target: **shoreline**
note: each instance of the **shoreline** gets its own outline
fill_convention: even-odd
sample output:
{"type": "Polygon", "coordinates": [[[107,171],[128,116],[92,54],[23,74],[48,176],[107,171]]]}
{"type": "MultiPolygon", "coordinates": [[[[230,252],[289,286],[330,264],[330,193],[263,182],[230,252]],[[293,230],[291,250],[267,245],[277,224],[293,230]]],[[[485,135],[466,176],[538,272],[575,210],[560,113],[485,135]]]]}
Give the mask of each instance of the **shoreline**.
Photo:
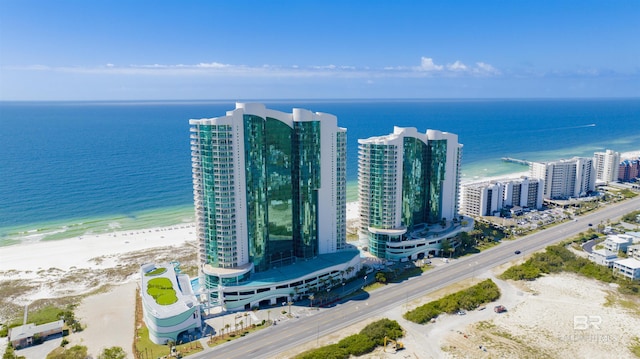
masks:
{"type": "Polygon", "coordinates": [[[115,264],[115,257],[127,253],[161,247],[181,245],[189,241],[195,241],[195,228],[193,223],[163,227],[157,227],[141,230],[121,231],[109,233],[84,235],[65,239],[55,240],[27,241],[12,245],[0,247],[0,272],[24,272],[19,277],[25,278],[37,276],[36,271],[56,268],[65,271],[82,268],[94,269],[110,267],[115,264]]]}
{"type": "MultiPolygon", "coordinates": [[[[136,234],[163,231],[169,228],[177,227],[194,226],[193,209],[191,205],[183,205],[165,208],[152,209],[129,215],[112,215],[87,219],[71,219],[67,221],[61,220],[56,222],[36,223],[32,225],[21,225],[10,228],[1,229],[4,233],[0,232],[0,256],[2,256],[3,249],[37,243],[54,243],[69,240],[81,240],[85,238],[100,238],[106,241],[112,241],[117,238],[125,238],[136,234]]],[[[520,165],[521,170],[505,173],[485,176],[461,177],[461,184],[479,183],[507,179],[515,179],[528,175],[529,171],[523,169],[520,165]]],[[[346,184],[348,188],[347,201],[347,222],[353,223],[358,218],[357,187],[357,181],[350,181],[346,184]]],[[[621,153],[621,160],[640,158],[640,150],[621,153]]],[[[157,238],[151,240],[161,246],[166,242],[157,238]]],[[[4,265],[0,263],[0,270],[6,269],[4,265]]],[[[185,234],[191,236],[195,237],[195,234],[185,234]]],[[[144,245],[141,249],[149,248],[144,245]]],[[[118,253],[128,252],[124,250],[118,253]]]]}

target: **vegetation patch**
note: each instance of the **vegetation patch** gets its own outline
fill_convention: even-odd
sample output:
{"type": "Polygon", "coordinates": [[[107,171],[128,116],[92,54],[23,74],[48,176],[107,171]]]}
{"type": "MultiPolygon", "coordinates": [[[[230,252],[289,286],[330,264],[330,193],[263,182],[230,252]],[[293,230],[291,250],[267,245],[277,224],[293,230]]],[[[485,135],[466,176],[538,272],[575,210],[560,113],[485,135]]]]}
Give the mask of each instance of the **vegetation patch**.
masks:
{"type": "Polygon", "coordinates": [[[168,270],[166,268],[162,267],[160,267],[146,273],[145,272],[145,276],[156,276],[164,273],[168,270]]]}
{"type": "Polygon", "coordinates": [[[63,347],[58,347],[48,354],[46,358],[49,359],[63,359],[88,358],[88,348],[85,346],[76,345],[67,349],[63,347]]]}
{"type": "Polygon", "coordinates": [[[372,351],[378,346],[384,345],[385,337],[396,340],[403,335],[403,330],[400,325],[396,321],[385,318],[369,324],[358,333],[344,338],[337,343],[311,350],[298,355],[296,358],[301,359],[324,359],[328,358],[341,359],[346,359],[353,355],[358,356],[363,355],[372,351]]]}
{"type": "Polygon", "coordinates": [[[462,310],[473,310],[483,304],[497,300],[501,294],[497,285],[492,280],[488,279],[467,289],[448,295],[435,301],[430,302],[405,313],[403,317],[408,320],[420,324],[426,323],[435,318],[442,313],[448,313],[452,314],[462,310]]]}
{"type": "Polygon", "coordinates": [[[155,278],[148,281],[147,286],[147,293],[154,298],[156,302],[160,305],[170,305],[177,302],[177,296],[172,284],[171,280],[167,278],[155,278]]]}
{"type": "Polygon", "coordinates": [[[640,210],[637,210],[624,215],[622,218],[623,221],[629,223],[638,223],[637,219],[640,214],[640,210]]]}
{"type": "Polygon", "coordinates": [[[640,338],[638,337],[634,337],[629,348],[632,354],[633,354],[637,357],[640,358],[640,338]]]}
{"type": "Polygon", "coordinates": [[[585,258],[579,257],[563,246],[565,244],[560,244],[547,247],[544,253],[536,253],[524,263],[507,269],[500,277],[503,279],[522,280],[533,280],[545,274],[557,273],[565,271],[575,273],[590,278],[609,283],[619,283],[618,290],[621,294],[640,295],[640,283],[636,282],[630,282],[627,278],[616,276],[611,269],[605,266],[598,265],[585,258]]]}

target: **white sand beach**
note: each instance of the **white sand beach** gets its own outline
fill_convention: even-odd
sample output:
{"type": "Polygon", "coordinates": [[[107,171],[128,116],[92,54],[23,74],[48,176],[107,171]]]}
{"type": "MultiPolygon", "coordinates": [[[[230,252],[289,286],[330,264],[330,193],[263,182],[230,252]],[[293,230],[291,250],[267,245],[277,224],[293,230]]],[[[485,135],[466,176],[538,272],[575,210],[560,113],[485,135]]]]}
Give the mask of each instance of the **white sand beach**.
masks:
{"type": "Polygon", "coordinates": [[[55,268],[65,271],[74,268],[104,268],[112,266],[114,258],[121,254],[159,247],[181,245],[188,241],[195,241],[195,229],[193,224],[181,224],[173,226],[153,228],[141,230],[114,232],[106,234],[92,235],[86,235],[67,239],[46,241],[29,241],[14,245],[0,247],[0,272],[13,271],[23,272],[22,278],[31,278],[34,272],[55,268]],[[103,257],[100,263],[96,263],[93,259],[103,257]]]}
{"type": "Polygon", "coordinates": [[[499,180],[516,179],[520,178],[524,176],[529,176],[529,171],[520,171],[522,172],[512,173],[498,176],[484,177],[465,178],[462,181],[463,184],[477,183],[494,181],[499,180]]]}
{"type": "MultiPolygon", "coordinates": [[[[39,290],[33,290],[13,298],[15,304],[24,305],[38,299],[68,295],[81,294],[94,289],[95,285],[112,284],[112,281],[93,281],[88,272],[132,266],[139,266],[150,260],[173,260],[171,256],[172,248],[181,248],[181,254],[186,255],[191,251],[194,257],[196,252],[195,225],[191,223],[183,223],[177,225],[139,230],[120,231],[103,234],[90,234],[66,239],[45,241],[39,240],[28,240],[18,244],[0,247],[0,280],[21,280],[29,284],[41,284],[39,290]],[[56,287],[54,283],[65,281],[64,291],[56,287]],[[69,279],[72,275],[88,277],[84,280],[80,278],[69,279]]],[[[358,202],[349,202],[347,206],[347,219],[353,226],[358,216],[358,202]]],[[[135,276],[124,281],[136,280],[135,276]]]]}

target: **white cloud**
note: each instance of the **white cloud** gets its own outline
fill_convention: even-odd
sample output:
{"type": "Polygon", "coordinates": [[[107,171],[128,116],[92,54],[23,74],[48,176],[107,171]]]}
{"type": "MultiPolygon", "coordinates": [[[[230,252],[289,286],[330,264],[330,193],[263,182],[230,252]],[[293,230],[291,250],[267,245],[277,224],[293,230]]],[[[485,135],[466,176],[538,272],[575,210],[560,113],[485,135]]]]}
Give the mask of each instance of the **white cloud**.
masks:
{"type": "Polygon", "coordinates": [[[326,65],[302,66],[295,64],[287,66],[266,64],[260,65],[228,64],[217,62],[201,62],[193,64],[162,64],[158,63],[146,64],[117,65],[110,63],[99,66],[69,66],[53,67],[42,65],[15,67],[2,67],[8,69],[26,71],[45,71],[86,74],[134,76],[200,76],[223,77],[260,77],[264,78],[273,77],[306,78],[312,77],[337,78],[360,78],[364,79],[387,78],[418,78],[439,76],[443,77],[460,76],[484,76],[501,75],[500,71],[485,62],[477,62],[475,67],[466,66],[461,60],[445,65],[437,64],[432,57],[420,57],[420,66],[411,66],[401,65],[373,68],[365,65],[360,67],[345,65],[330,64],[326,65]]]}
{"type": "Polygon", "coordinates": [[[495,68],[491,65],[483,62],[477,62],[476,64],[476,68],[474,68],[474,73],[488,75],[500,75],[501,73],[500,71],[495,68]]]}
{"type": "Polygon", "coordinates": [[[447,69],[451,71],[467,71],[468,69],[468,67],[458,60],[451,64],[447,64],[447,69]]]}
{"type": "Polygon", "coordinates": [[[432,58],[425,57],[421,57],[421,64],[419,68],[419,70],[426,71],[442,71],[444,66],[440,65],[436,65],[433,60],[432,58]]]}
{"type": "Polygon", "coordinates": [[[220,63],[216,62],[212,62],[210,63],[200,63],[195,67],[204,68],[226,68],[230,66],[230,65],[220,63]]]}

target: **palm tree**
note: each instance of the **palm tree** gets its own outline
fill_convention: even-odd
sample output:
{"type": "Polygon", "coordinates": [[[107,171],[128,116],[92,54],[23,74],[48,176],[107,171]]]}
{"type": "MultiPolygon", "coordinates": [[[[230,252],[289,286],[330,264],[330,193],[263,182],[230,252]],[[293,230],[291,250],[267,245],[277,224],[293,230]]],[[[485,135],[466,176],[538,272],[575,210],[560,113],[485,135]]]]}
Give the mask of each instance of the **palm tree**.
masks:
{"type": "Polygon", "coordinates": [[[250,313],[244,313],[244,317],[246,318],[247,322],[247,327],[250,327],[250,318],[251,318],[249,314],[250,313]]]}
{"type": "Polygon", "coordinates": [[[230,324],[226,324],[225,327],[225,328],[228,334],[230,328],[230,324]]]}

